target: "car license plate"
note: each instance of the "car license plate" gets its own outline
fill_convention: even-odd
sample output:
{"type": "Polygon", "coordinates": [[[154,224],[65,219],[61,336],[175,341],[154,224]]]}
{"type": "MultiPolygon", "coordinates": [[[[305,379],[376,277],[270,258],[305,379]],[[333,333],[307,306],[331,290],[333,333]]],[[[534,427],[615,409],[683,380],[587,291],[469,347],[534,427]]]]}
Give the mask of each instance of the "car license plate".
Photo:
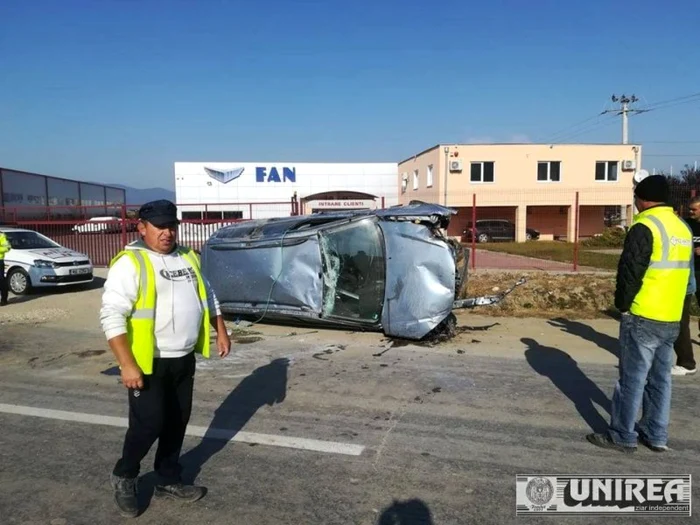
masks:
{"type": "Polygon", "coordinates": [[[78,269],[70,269],[69,272],[71,275],[88,274],[90,270],[88,269],[90,268],[82,268],[78,269]]]}

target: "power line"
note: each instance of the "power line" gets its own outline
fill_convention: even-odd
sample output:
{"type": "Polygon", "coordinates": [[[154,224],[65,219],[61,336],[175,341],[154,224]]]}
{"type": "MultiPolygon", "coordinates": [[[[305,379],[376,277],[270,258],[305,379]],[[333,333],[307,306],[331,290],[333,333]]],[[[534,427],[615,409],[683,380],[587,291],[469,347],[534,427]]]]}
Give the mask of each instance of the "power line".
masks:
{"type": "Polygon", "coordinates": [[[674,98],[668,100],[650,104],[642,107],[639,109],[643,112],[647,112],[685,104],[697,101],[700,101],[700,92],[692,94],[674,98]]]}
{"type": "MultiPolygon", "coordinates": [[[[578,130],[574,130],[561,136],[555,140],[545,142],[552,143],[562,143],[577,137],[608,126],[614,121],[614,117],[610,115],[597,122],[578,130]]],[[[598,117],[603,117],[603,115],[599,115],[598,117]]]]}
{"type": "Polygon", "coordinates": [[[644,110],[632,109],[631,110],[630,105],[640,100],[634,95],[628,97],[623,94],[620,98],[615,95],[612,95],[611,100],[615,103],[619,102],[621,106],[619,110],[607,110],[603,113],[615,113],[622,116],[622,144],[628,144],[628,115],[641,112],[644,110]]]}
{"type": "Polygon", "coordinates": [[[700,144],[700,140],[690,140],[688,141],[640,141],[641,144],[700,144]]]}
{"type": "MultiPolygon", "coordinates": [[[[541,142],[548,143],[559,143],[604,127],[610,124],[610,120],[600,119],[613,113],[623,116],[623,144],[627,144],[628,128],[628,117],[661,109],[665,109],[695,102],[700,102],[700,92],[699,92],[654,103],[647,104],[636,109],[631,109],[629,105],[640,100],[636,96],[626,97],[623,93],[622,97],[612,96],[612,102],[621,102],[621,109],[606,110],[560,130],[541,142]]],[[[696,143],[696,141],[679,142],[667,141],[647,142],[648,143],[696,143]]]]}
{"type": "Polygon", "coordinates": [[[644,157],[700,157],[700,153],[688,154],[646,154],[645,152],[644,157]]]}
{"type": "Polygon", "coordinates": [[[572,125],[562,129],[548,136],[548,140],[543,140],[544,143],[549,142],[556,141],[557,137],[561,135],[565,135],[572,132],[576,128],[581,126],[601,117],[603,113],[601,113],[585,119],[572,125]]]}

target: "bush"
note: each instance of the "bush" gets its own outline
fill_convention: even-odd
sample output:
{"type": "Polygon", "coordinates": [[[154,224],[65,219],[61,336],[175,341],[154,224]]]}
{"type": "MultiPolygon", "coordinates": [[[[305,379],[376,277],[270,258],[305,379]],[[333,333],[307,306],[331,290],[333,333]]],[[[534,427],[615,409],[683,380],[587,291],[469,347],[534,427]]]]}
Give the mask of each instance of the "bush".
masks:
{"type": "Polygon", "coordinates": [[[581,245],[585,247],[606,248],[623,248],[626,232],[624,229],[616,227],[612,227],[604,229],[603,233],[597,236],[581,241],[581,245]]]}

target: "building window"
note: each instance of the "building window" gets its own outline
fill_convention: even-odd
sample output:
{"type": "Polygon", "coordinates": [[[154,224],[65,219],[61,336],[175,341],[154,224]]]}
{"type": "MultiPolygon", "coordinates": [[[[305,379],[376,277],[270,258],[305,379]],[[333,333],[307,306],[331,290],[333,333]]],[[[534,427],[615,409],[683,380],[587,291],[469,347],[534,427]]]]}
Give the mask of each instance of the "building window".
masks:
{"type": "Polygon", "coordinates": [[[406,192],[407,188],[408,181],[408,177],[407,173],[404,172],[402,175],[401,184],[401,192],[404,193],[406,192]]]}
{"type": "Polygon", "coordinates": [[[415,170],[413,174],[413,189],[416,190],[419,188],[419,170],[415,170]]]}
{"type": "Polygon", "coordinates": [[[471,172],[470,179],[472,183],[487,183],[494,182],[494,162],[471,162],[471,172]]]}
{"type": "Polygon", "coordinates": [[[427,168],[427,187],[432,187],[433,185],[433,165],[429,165],[427,168]]]}
{"type": "Polygon", "coordinates": [[[538,163],[537,170],[537,182],[559,182],[561,174],[561,161],[543,161],[538,163]]]}
{"type": "Polygon", "coordinates": [[[618,180],[618,161],[596,161],[595,176],[595,181],[606,181],[613,182],[618,180]]]}

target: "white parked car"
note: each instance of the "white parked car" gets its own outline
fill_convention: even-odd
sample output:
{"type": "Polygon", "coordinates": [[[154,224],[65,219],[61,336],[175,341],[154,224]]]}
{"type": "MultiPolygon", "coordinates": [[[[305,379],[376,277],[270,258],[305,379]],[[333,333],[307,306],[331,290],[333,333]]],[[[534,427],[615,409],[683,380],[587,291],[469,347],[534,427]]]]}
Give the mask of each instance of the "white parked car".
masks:
{"type": "Polygon", "coordinates": [[[121,229],[120,219],[110,216],[103,216],[99,217],[93,217],[84,222],[77,224],[72,227],[72,231],[76,233],[108,233],[122,230],[121,229]]]}
{"type": "Polygon", "coordinates": [[[60,245],[49,238],[35,231],[26,229],[7,227],[0,227],[0,231],[5,234],[11,247],[10,251],[5,255],[5,271],[10,290],[16,295],[26,294],[35,288],[65,286],[93,282],[93,266],[88,256],[60,245]]]}

